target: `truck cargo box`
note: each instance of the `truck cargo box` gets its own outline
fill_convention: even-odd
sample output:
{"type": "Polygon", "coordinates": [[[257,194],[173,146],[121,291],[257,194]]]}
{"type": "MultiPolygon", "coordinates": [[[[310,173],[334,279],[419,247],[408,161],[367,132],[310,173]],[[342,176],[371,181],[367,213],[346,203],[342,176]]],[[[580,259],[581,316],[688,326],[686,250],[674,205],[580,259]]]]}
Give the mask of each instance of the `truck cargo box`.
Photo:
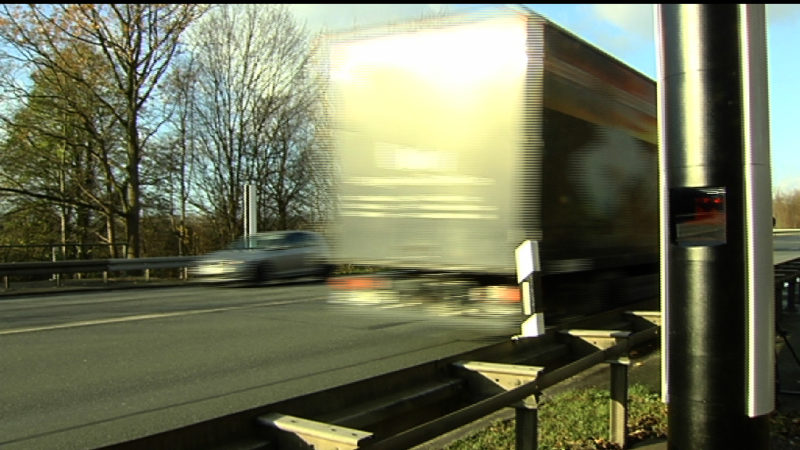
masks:
{"type": "Polygon", "coordinates": [[[525,239],[538,240],[544,273],[572,272],[658,261],[658,192],[655,82],[532,11],[514,7],[495,7],[480,11],[324,36],[320,55],[328,82],[326,96],[331,152],[335,166],[336,213],[329,229],[337,262],[387,267],[497,274],[514,274],[514,249],[525,239]]]}

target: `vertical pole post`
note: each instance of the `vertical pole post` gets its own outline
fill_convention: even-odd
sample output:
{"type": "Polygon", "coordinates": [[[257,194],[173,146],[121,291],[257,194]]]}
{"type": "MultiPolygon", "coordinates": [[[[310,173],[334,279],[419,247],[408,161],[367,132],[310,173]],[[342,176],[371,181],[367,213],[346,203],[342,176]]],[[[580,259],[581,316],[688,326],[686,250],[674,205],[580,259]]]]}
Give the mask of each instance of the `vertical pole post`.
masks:
{"type": "Polygon", "coordinates": [[[532,395],[515,405],[515,424],[516,450],[536,450],[538,447],[538,399],[536,395],[532,395]]]}
{"type": "Polygon", "coordinates": [[[257,227],[256,220],[257,216],[256,211],[256,196],[255,185],[249,184],[245,186],[244,192],[243,211],[244,235],[246,236],[255,233],[257,227]]]}
{"type": "MultiPolygon", "coordinates": [[[[60,287],[61,285],[60,273],[53,273],[52,278],[55,282],[57,287],[60,287]]],[[[52,262],[56,262],[57,260],[57,254],[56,256],[57,251],[57,247],[52,245],[51,250],[51,258],[52,262]]]]}
{"type": "MultiPolygon", "coordinates": [[[[75,246],[75,251],[76,259],[84,259],[83,255],[84,255],[83,247],[81,243],[76,243],[75,246]]],[[[75,278],[79,280],[83,279],[83,273],[79,272],[75,274],[75,278]]]]}
{"type": "Polygon", "coordinates": [[[659,75],[658,84],[661,187],[662,209],[662,292],[666,292],[665,312],[669,448],[689,449],[767,448],[769,443],[768,413],[774,408],[774,309],[772,303],[772,229],[766,77],[766,46],[764,5],[664,4],[657,6],[658,23],[659,75]]]}
{"type": "Polygon", "coordinates": [[[515,249],[515,256],[518,281],[521,291],[523,314],[529,317],[521,324],[521,333],[518,337],[536,337],[545,334],[544,314],[542,310],[539,291],[541,266],[537,241],[526,240],[515,249]]]}
{"type": "Polygon", "coordinates": [[[628,370],[630,363],[629,357],[623,357],[617,360],[608,361],[610,365],[611,382],[610,383],[610,408],[609,431],[611,442],[624,448],[627,435],[628,403],[628,370]]]}

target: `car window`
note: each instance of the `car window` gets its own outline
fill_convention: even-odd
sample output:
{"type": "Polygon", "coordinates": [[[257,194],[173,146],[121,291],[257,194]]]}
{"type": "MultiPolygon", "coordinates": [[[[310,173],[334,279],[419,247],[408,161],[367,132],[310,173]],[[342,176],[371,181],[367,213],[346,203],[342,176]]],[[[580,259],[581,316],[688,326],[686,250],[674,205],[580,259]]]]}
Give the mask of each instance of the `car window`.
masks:
{"type": "Polygon", "coordinates": [[[305,246],[310,244],[307,233],[292,233],[287,236],[287,244],[291,247],[300,247],[305,246]]]}
{"type": "Polygon", "coordinates": [[[277,234],[271,235],[257,237],[250,248],[269,249],[273,249],[285,246],[290,244],[286,236],[282,234],[277,234]]]}
{"type": "Polygon", "coordinates": [[[228,247],[228,249],[271,249],[286,245],[286,236],[283,234],[275,234],[271,235],[253,235],[240,238],[232,242],[228,247]]]}

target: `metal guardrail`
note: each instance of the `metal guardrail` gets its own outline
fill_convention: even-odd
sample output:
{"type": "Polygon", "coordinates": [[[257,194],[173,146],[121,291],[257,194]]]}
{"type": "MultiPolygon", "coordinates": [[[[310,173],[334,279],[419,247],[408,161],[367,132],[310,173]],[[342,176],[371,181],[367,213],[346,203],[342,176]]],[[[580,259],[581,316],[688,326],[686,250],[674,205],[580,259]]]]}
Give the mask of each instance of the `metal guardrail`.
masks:
{"type": "Polygon", "coordinates": [[[103,273],[104,281],[106,281],[109,272],[145,271],[145,279],[149,279],[149,271],[153,269],[186,269],[196,260],[197,256],[179,256],[177,257],[155,257],[124,259],[70,260],[50,262],[28,262],[0,263],[0,274],[3,278],[5,289],[9,288],[9,276],[18,276],[52,274],[59,280],[61,274],[74,273],[103,273]]]}
{"type": "Polygon", "coordinates": [[[515,408],[518,431],[517,449],[535,449],[538,399],[543,390],[597,365],[610,364],[612,414],[609,425],[612,439],[624,443],[627,405],[628,351],[649,341],[656,341],[660,331],[659,312],[626,311],[621,309],[593,318],[593,322],[573,323],[580,328],[559,327],[551,329],[543,336],[509,341],[372,378],[125,442],[107,447],[114,450],[244,448],[397,450],[411,448],[507,407],[515,408]],[[625,330],[595,329],[599,325],[613,326],[627,323],[625,330]]]}
{"type": "Polygon", "coordinates": [[[773,234],[775,235],[796,234],[800,234],[800,229],[792,228],[779,229],[775,228],[777,229],[773,229],[773,234]]]}

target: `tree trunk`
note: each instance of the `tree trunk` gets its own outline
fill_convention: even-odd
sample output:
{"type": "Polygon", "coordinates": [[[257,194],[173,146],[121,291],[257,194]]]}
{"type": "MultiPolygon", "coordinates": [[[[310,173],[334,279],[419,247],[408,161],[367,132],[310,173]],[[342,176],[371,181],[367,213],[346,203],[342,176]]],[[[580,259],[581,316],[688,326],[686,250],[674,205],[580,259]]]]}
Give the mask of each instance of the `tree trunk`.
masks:
{"type": "Polygon", "coordinates": [[[118,254],[115,243],[116,235],[115,229],[113,221],[113,214],[110,213],[106,215],[106,225],[107,237],[109,248],[109,258],[118,258],[118,254]]]}
{"type": "Polygon", "coordinates": [[[138,134],[137,114],[134,108],[136,98],[135,91],[131,85],[127,125],[128,152],[127,171],[128,180],[127,191],[128,209],[125,214],[127,251],[126,258],[139,258],[141,249],[140,236],[140,212],[141,208],[140,199],[140,176],[139,172],[141,159],[141,152],[138,134]]]}

